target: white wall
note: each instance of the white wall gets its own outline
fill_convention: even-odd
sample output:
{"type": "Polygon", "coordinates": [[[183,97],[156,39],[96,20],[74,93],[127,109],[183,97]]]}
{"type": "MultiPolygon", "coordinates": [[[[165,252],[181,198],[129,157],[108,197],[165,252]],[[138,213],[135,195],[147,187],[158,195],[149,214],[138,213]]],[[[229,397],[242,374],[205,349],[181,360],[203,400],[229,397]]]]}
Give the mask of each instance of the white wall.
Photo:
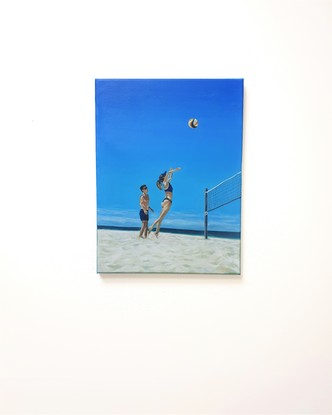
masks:
{"type": "Polygon", "coordinates": [[[0,6],[1,65],[0,70],[0,190],[1,194],[0,239],[0,412],[4,414],[143,414],[177,414],[331,413],[331,250],[332,56],[332,1],[160,1],[158,2],[66,1],[3,1],[0,6]],[[96,274],[95,154],[94,133],[94,79],[104,77],[244,77],[245,99],[242,277],[180,276],[100,276],[96,274]]]}

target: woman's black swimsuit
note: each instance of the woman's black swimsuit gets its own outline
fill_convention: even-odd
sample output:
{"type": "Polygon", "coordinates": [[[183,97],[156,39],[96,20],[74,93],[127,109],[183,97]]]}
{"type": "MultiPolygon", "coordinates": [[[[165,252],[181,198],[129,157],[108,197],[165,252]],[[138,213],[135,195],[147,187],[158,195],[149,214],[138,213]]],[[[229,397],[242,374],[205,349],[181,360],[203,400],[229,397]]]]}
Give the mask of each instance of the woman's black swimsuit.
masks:
{"type": "MultiPolygon", "coordinates": [[[[171,184],[172,183],[168,183],[168,187],[169,188],[165,189],[165,193],[168,192],[173,193],[173,188],[171,184]]],[[[167,200],[171,202],[172,204],[172,200],[166,196],[163,200],[163,201],[167,200]]]]}

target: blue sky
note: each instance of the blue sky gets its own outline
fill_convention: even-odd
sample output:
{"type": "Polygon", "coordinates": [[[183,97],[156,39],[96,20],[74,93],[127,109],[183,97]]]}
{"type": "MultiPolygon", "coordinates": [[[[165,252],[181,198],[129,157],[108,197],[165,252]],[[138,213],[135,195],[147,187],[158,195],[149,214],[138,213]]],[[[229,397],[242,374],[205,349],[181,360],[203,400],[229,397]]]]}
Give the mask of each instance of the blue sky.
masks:
{"type": "MultiPolygon", "coordinates": [[[[164,227],[191,229],[203,229],[204,207],[204,188],[210,188],[241,170],[242,154],[243,80],[239,79],[228,80],[214,79],[145,79],[104,79],[96,81],[96,145],[98,225],[129,226],[140,226],[139,208],[140,184],[148,184],[150,199],[150,204],[156,213],[150,215],[150,224],[160,212],[164,193],[157,188],[155,184],[159,174],[172,167],[181,167],[181,171],[174,173],[172,183],[174,190],[172,208],[163,222],[164,227]],[[200,122],[197,129],[188,128],[188,121],[193,116],[200,122]]],[[[239,200],[209,214],[209,230],[240,231],[240,204],[239,200]]]]}

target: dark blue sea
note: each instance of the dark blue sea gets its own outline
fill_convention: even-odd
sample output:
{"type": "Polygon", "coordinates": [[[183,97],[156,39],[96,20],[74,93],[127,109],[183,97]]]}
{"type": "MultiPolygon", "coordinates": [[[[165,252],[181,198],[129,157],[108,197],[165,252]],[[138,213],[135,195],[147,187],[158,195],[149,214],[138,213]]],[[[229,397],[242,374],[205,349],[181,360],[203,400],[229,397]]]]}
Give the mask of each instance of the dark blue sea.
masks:
{"type": "MultiPolygon", "coordinates": [[[[176,228],[162,228],[160,233],[167,233],[187,235],[204,236],[204,231],[202,230],[174,229],[176,228]]],[[[241,239],[241,232],[214,231],[210,230],[212,231],[208,231],[208,237],[212,237],[228,239],[241,239]]],[[[97,229],[103,229],[123,231],[138,231],[141,229],[138,227],[126,227],[110,226],[98,225],[97,229]]]]}

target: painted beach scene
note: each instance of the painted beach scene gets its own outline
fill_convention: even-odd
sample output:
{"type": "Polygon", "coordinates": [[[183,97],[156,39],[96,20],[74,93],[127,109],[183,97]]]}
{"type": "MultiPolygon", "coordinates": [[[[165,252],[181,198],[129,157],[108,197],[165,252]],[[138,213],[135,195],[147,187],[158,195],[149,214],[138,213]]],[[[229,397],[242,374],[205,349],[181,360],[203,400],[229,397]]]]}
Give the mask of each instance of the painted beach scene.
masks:
{"type": "Polygon", "coordinates": [[[95,79],[97,231],[97,272],[101,274],[206,274],[241,275],[241,216],[243,109],[244,79],[95,79]]]}

